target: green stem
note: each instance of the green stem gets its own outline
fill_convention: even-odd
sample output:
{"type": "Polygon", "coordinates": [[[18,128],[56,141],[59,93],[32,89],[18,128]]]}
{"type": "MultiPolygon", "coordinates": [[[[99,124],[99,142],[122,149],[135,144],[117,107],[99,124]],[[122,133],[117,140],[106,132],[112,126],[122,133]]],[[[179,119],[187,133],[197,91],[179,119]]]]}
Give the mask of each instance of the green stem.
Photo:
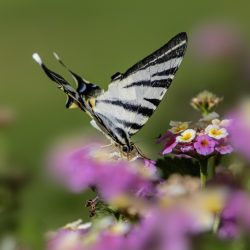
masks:
{"type": "Polygon", "coordinates": [[[220,223],[220,214],[216,214],[215,217],[215,219],[212,230],[215,235],[218,231],[218,230],[220,223]]]}
{"type": "Polygon", "coordinates": [[[199,161],[200,169],[200,175],[201,187],[204,188],[205,188],[207,179],[207,173],[208,175],[207,170],[208,161],[207,159],[203,159],[199,161]]]}

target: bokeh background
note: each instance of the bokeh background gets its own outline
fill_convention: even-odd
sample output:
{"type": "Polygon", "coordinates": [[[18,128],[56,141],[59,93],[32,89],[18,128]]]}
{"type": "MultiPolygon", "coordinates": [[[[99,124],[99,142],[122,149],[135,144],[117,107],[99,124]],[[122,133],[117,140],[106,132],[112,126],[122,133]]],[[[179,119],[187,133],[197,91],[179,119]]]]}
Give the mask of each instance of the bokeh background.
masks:
{"type": "Polygon", "coordinates": [[[250,50],[249,11],[250,3],[246,1],[176,1],[158,0],[150,1],[136,0],[119,1],[111,0],[102,1],[32,0],[0,0],[0,26],[1,30],[0,47],[0,239],[0,249],[9,250],[14,243],[13,238],[23,247],[19,249],[42,249],[45,232],[52,230],[78,218],[89,219],[84,203],[92,194],[73,194],[53,181],[48,174],[47,159],[55,147],[72,143],[81,143],[87,136],[100,134],[89,125],[89,118],[79,110],[68,110],[64,109],[65,97],[44,74],[31,58],[33,52],[39,52],[48,66],[63,75],[70,81],[70,77],[51,55],[55,50],[73,70],[87,79],[107,89],[111,75],[118,71],[123,72],[133,64],[161,46],[179,32],[186,31],[189,36],[189,46],[184,60],[172,86],[156,112],[142,130],[134,139],[150,157],[156,158],[159,150],[155,144],[155,138],[167,129],[170,120],[191,120],[198,116],[189,105],[190,99],[199,92],[206,89],[224,97],[224,101],[218,110],[225,115],[236,102],[250,92],[250,50]]]}

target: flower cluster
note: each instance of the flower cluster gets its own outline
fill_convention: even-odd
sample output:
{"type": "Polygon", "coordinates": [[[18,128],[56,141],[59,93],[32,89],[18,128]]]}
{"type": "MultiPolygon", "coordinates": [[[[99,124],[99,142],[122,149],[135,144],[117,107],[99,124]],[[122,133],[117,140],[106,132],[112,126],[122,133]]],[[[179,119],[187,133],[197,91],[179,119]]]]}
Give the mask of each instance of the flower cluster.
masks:
{"type": "Polygon", "coordinates": [[[74,148],[69,151],[63,152],[59,151],[53,157],[50,170],[55,177],[73,192],[79,192],[83,191],[87,188],[92,187],[97,188],[102,196],[107,199],[112,199],[122,193],[136,192],[141,195],[146,195],[147,191],[149,194],[152,187],[151,181],[156,179],[154,162],[149,160],[139,159],[133,162],[129,162],[124,160],[117,160],[113,158],[109,151],[102,147],[97,141],[96,143],[90,143],[83,147],[74,148]]]}
{"type": "Polygon", "coordinates": [[[221,211],[226,201],[227,193],[222,190],[212,190],[203,191],[199,189],[196,178],[188,177],[183,177],[176,175],[167,180],[159,183],[157,183],[153,199],[139,198],[135,195],[124,202],[120,203],[116,201],[111,203],[113,207],[115,206],[123,211],[136,211],[139,216],[136,222],[132,222],[127,219],[119,220],[109,216],[92,222],[83,224],[79,221],[69,224],[55,232],[48,235],[48,250],[57,250],[62,249],[69,250],[73,249],[100,250],[110,249],[115,250],[143,250],[147,249],[164,250],[188,250],[191,243],[188,237],[211,231],[215,220],[215,215],[221,211]]]}
{"type": "Polygon", "coordinates": [[[218,97],[214,94],[208,91],[204,91],[200,93],[196,96],[197,97],[192,98],[191,103],[190,103],[192,107],[198,111],[200,111],[203,115],[207,115],[212,112],[212,110],[222,101],[222,97],[218,97]]]}
{"type": "Polygon", "coordinates": [[[229,134],[227,130],[227,126],[229,125],[229,120],[225,120],[213,119],[211,122],[202,120],[195,124],[191,127],[189,122],[170,122],[171,129],[168,130],[165,135],[158,139],[158,142],[164,142],[164,147],[162,151],[162,155],[173,153],[177,155],[184,155],[196,158],[198,158],[201,156],[209,156],[217,154],[221,154],[222,155],[231,153],[233,150],[232,146],[229,143],[229,134]]]}
{"type": "MultiPolygon", "coordinates": [[[[210,243],[205,238],[220,242],[221,249],[228,249],[228,239],[243,239],[250,231],[250,214],[248,210],[250,203],[250,195],[243,188],[245,184],[237,179],[230,168],[224,169],[218,161],[225,155],[230,154],[233,150],[232,144],[240,151],[241,141],[234,138],[238,134],[234,131],[240,128],[242,133],[246,132],[246,115],[239,112],[232,113],[238,120],[219,120],[217,114],[211,112],[214,95],[210,98],[203,98],[204,102],[200,102],[200,111],[205,111],[202,118],[197,123],[185,122],[170,122],[171,128],[157,141],[165,144],[162,153],[163,157],[157,161],[141,159],[126,161],[119,159],[100,143],[91,141],[84,146],[79,146],[57,151],[50,160],[50,173],[73,192],[82,192],[89,188],[95,191],[97,196],[87,202],[87,206],[90,210],[90,221],[85,223],[79,220],[48,234],[47,243],[47,250],[146,250],[179,250],[202,249],[210,243]],[[197,173],[189,172],[184,177],[182,171],[178,172],[178,168],[196,169],[200,166],[199,179],[197,173]],[[210,182],[206,182],[208,173],[208,166],[213,170],[218,166],[217,171],[211,171],[210,182]],[[208,159],[214,155],[213,161],[208,164],[208,159]],[[179,157],[167,157],[170,153],[179,157]],[[169,171],[167,175],[163,175],[165,170],[169,171]],[[180,164],[184,162],[185,166],[180,164]]],[[[243,143],[248,143],[241,138],[243,143]]]]}

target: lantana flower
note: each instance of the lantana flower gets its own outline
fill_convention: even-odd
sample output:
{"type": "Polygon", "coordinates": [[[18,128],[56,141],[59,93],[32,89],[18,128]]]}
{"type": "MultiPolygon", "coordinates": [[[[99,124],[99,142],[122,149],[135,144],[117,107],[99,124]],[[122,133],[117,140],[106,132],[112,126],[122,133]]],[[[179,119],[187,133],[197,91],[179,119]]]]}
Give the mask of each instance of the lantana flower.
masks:
{"type": "Polygon", "coordinates": [[[154,161],[144,160],[140,159],[130,162],[123,160],[116,160],[112,158],[112,155],[108,149],[102,147],[100,143],[88,143],[84,146],[80,147],[74,147],[67,150],[57,152],[56,154],[52,155],[50,163],[50,171],[56,179],[62,183],[72,191],[75,192],[81,192],[90,187],[96,186],[103,198],[108,199],[114,198],[116,196],[123,193],[133,193],[144,194],[150,191],[151,186],[152,186],[150,181],[156,178],[156,170],[154,166],[154,161]]]}
{"type": "Polygon", "coordinates": [[[218,140],[224,138],[228,136],[228,133],[226,129],[224,128],[218,127],[220,126],[216,125],[211,124],[213,125],[208,125],[205,130],[205,133],[210,137],[214,138],[218,140]]]}
{"type": "Polygon", "coordinates": [[[190,142],[195,138],[196,132],[194,129],[189,129],[185,130],[185,131],[180,134],[182,135],[177,136],[176,140],[177,142],[186,143],[190,142]]]}
{"type": "Polygon", "coordinates": [[[232,121],[228,128],[229,131],[231,135],[230,140],[236,151],[242,155],[246,160],[250,161],[250,112],[250,99],[246,99],[241,103],[229,114],[232,119],[232,121]]]}
{"type": "Polygon", "coordinates": [[[214,152],[214,148],[216,144],[216,142],[208,136],[206,135],[199,135],[197,138],[195,144],[194,142],[194,147],[196,150],[198,154],[206,156],[212,154],[214,152]]]}
{"type": "Polygon", "coordinates": [[[187,129],[188,129],[189,125],[189,122],[183,122],[175,121],[171,121],[170,123],[170,127],[171,125],[172,127],[169,131],[173,133],[174,134],[178,134],[183,131],[187,129]]]}
{"type": "MultiPolygon", "coordinates": [[[[179,156],[192,157],[205,156],[217,154],[221,154],[222,155],[231,153],[233,151],[233,147],[230,144],[229,139],[229,134],[227,128],[231,122],[230,120],[222,120],[211,118],[213,119],[206,119],[200,120],[190,128],[178,133],[173,133],[173,128],[167,131],[167,133],[161,137],[158,142],[164,142],[164,147],[162,151],[162,156],[171,153],[179,156]]],[[[175,122],[174,125],[181,125],[181,122],[175,122]]],[[[173,125],[173,122],[170,123],[173,125]]]]}

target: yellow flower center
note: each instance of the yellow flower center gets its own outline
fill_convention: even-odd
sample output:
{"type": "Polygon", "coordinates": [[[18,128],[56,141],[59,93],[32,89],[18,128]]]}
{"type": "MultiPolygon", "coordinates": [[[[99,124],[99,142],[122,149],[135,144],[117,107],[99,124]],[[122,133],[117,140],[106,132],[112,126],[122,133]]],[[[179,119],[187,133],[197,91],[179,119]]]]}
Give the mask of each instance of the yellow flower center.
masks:
{"type": "Polygon", "coordinates": [[[211,129],[210,131],[210,135],[211,134],[215,136],[218,136],[222,134],[222,131],[219,129],[211,129]]]}
{"type": "Polygon", "coordinates": [[[183,123],[182,123],[178,125],[171,128],[170,131],[175,134],[177,134],[187,129],[188,128],[188,124],[189,123],[185,122],[183,123]]]}
{"type": "Polygon", "coordinates": [[[191,135],[193,134],[189,132],[184,134],[183,133],[182,139],[185,141],[190,139],[190,137],[191,139],[193,135],[191,135]]]}

